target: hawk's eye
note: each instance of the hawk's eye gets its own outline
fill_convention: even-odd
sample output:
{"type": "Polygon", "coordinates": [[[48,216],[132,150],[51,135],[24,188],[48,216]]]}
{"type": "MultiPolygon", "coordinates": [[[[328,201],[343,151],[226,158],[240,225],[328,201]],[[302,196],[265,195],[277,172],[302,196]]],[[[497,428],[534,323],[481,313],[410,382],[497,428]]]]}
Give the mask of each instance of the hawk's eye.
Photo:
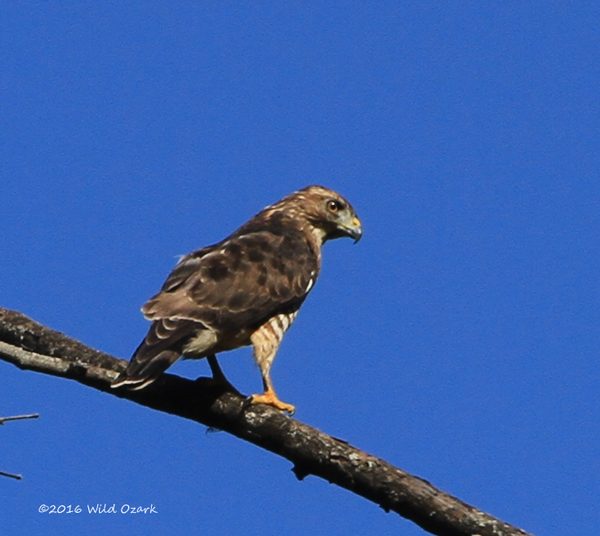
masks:
{"type": "Polygon", "coordinates": [[[327,202],[327,209],[331,212],[335,213],[343,209],[343,204],[336,200],[330,200],[328,201],[327,202]]]}

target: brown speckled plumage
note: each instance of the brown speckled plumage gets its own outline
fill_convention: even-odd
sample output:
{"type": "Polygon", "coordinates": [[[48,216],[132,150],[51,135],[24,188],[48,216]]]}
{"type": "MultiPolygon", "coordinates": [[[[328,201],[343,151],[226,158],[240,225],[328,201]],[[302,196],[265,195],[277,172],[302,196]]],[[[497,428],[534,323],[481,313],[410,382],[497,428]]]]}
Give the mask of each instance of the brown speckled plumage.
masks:
{"type": "Polygon", "coordinates": [[[271,389],[269,370],[282,337],[293,320],[319,274],[322,244],[329,239],[348,235],[358,240],[362,234],[360,223],[351,205],[337,193],[320,186],[312,186],[298,191],[267,207],[221,242],[198,250],[183,257],[166,280],[160,292],[145,304],[141,311],[152,323],[146,337],[135,352],[127,369],[114,383],[114,387],[127,385],[131,388],[141,388],[150,383],[181,356],[188,358],[210,357],[219,352],[251,344],[261,371],[266,390],[271,389]]]}

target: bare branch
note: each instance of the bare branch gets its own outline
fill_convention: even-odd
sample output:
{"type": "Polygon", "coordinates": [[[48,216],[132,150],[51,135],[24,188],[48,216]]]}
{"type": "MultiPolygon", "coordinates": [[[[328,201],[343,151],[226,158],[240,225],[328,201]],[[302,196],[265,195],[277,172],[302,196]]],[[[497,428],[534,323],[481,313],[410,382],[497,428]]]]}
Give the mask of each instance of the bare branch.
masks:
{"type": "MultiPolygon", "coordinates": [[[[21,415],[5,417],[0,417],[0,425],[2,425],[6,422],[19,420],[34,419],[39,418],[39,414],[27,414],[25,415],[21,415]]],[[[22,479],[22,475],[16,474],[0,471],[0,476],[2,476],[20,480],[22,479]]]]}
{"type": "Polygon", "coordinates": [[[4,417],[0,417],[0,425],[2,425],[6,422],[20,420],[31,419],[35,419],[39,418],[39,414],[26,414],[28,415],[23,415],[4,417]]]}
{"type": "Polygon", "coordinates": [[[0,358],[21,368],[71,379],[107,393],[165,412],[225,431],[286,458],[292,462],[294,475],[300,480],[312,474],[345,488],[379,505],[386,511],[392,511],[413,521],[431,533],[446,536],[528,536],[526,532],[493,517],[436,488],[426,481],[397,468],[385,461],[266,406],[246,406],[244,397],[224,390],[206,377],[193,381],[166,374],[146,389],[135,391],[110,389],[110,383],[125,366],[126,362],[90,348],[62,334],[45,327],[19,313],[0,308],[0,358]]]}
{"type": "Polygon", "coordinates": [[[22,479],[22,475],[10,473],[2,471],[0,471],[0,476],[2,476],[12,478],[17,480],[21,480],[22,479]]]}

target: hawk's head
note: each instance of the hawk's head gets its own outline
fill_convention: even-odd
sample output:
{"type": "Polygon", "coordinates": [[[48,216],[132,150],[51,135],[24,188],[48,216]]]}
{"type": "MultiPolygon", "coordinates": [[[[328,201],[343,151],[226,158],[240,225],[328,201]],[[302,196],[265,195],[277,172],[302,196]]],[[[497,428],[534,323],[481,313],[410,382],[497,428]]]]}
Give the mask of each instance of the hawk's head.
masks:
{"type": "Polygon", "coordinates": [[[336,192],[322,186],[313,185],[300,190],[286,197],[271,208],[277,210],[283,210],[293,217],[300,218],[307,222],[319,236],[322,241],[343,237],[351,237],[356,243],[362,236],[362,225],[352,206],[346,199],[336,192]]]}

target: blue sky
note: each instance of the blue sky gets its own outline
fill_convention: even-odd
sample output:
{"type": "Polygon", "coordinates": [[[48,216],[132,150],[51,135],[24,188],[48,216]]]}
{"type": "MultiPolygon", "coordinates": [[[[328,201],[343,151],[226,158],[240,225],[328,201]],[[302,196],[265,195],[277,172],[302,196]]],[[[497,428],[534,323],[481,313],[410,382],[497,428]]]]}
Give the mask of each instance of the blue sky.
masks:
{"type": "MultiPolygon", "coordinates": [[[[323,183],[348,196],[364,222],[365,236],[358,246],[342,240],[326,245],[322,275],[282,346],[272,374],[282,399],[296,404],[298,418],[380,456],[483,509],[538,534],[583,535],[597,531],[600,468],[598,262],[599,210],[598,5],[583,3],[359,3],[23,2],[4,5],[0,30],[2,111],[1,166],[0,303],[113,354],[127,359],[147,330],[139,308],[159,287],[179,255],[221,239],[265,205],[306,184],[323,183]]],[[[231,437],[66,381],[0,364],[0,414],[41,413],[40,421],[11,423],[1,428],[0,469],[24,473],[24,481],[0,480],[3,534],[199,533],[256,534],[423,534],[417,527],[315,477],[297,483],[288,462],[231,437]],[[156,505],[155,516],[38,514],[39,504],[98,504],[156,505]]],[[[256,392],[261,380],[247,348],[222,356],[224,371],[244,393],[256,392]]],[[[204,362],[178,363],[172,371],[192,378],[208,372],[204,362]]]]}

